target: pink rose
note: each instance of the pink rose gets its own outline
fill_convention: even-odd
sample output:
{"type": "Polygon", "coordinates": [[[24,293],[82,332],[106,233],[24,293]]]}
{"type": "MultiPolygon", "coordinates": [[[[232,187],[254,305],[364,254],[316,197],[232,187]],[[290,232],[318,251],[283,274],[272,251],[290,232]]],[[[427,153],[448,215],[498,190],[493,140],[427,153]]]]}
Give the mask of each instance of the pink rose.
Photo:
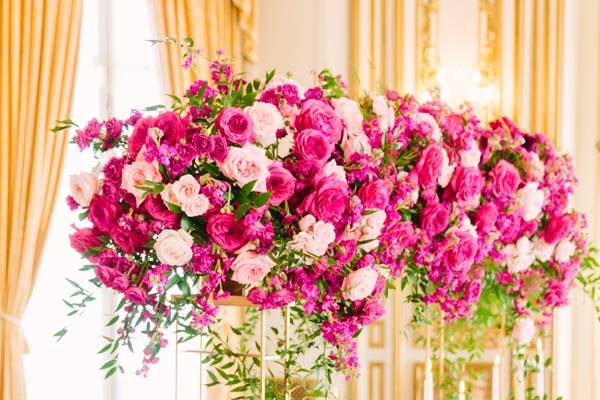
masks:
{"type": "Polygon", "coordinates": [[[571,234],[576,222],[576,217],[570,214],[567,214],[559,216],[552,216],[544,230],[543,235],[544,240],[549,244],[553,244],[567,237],[571,234]]]}
{"type": "Polygon", "coordinates": [[[196,179],[192,175],[186,174],[179,178],[170,188],[171,193],[169,193],[169,197],[172,194],[178,201],[174,204],[179,204],[183,205],[193,201],[199,193],[200,189],[200,185],[196,179]]]}
{"type": "Polygon", "coordinates": [[[399,219],[388,224],[384,227],[383,234],[389,246],[395,249],[395,251],[400,252],[406,248],[412,246],[416,242],[416,238],[414,230],[413,223],[409,221],[403,221],[399,219]]]}
{"type": "Polygon", "coordinates": [[[327,222],[338,222],[346,210],[349,202],[349,189],[347,184],[332,176],[328,176],[319,180],[314,192],[310,193],[302,202],[298,209],[301,214],[308,213],[312,214],[318,219],[327,222]]]}
{"type": "Polygon", "coordinates": [[[130,159],[136,159],[137,156],[140,150],[145,143],[148,135],[148,129],[154,126],[154,117],[146,117],[145,118],[141,118],[136,122],[132,133],[128,140],[127,147],[127,151],[130,159]]]}
{"type": "Polygon", "coordinates": [[[129,287],[125,292],[125,299],[131,302],[132,303],[140,305],[140,304],[144,304],[147,300],[147,295],[145,291],[141,288],[137,287],[129,287]]]}
{"type": "Polygon", "coordinates": [[[128,254],[139,251],[148,240],[148,232],[147,227],[130,217],[122,217],[117,223],[113,225],[110,232],[111,238],[115,244],[128,254]]]}
{"type": "Polygon", "coordinates": [[[192,251],[193,237],[183,229],[178,230],[164,229],[158,236],[153,247],[159,260],[165,264],[173,266],[182,266],[186,264],[191,260],[193,255],[192,251]]]}
{"type": "Polygon", "coordinates": [[[92,228],[83,228],[79,229],[75,228],[75,232],[69,236],[70,242],[71,247],[84,256],[92,247],[98,247],[102,245],[96,234],[92,228]]]}
{"type": "Polygon", "coordinates": [[[257,140],[262,146],[266,147],[276,142],[277,137],[276,135],[277,131],[284,128],[284,122],[282,117],[277,108],[273,104],[257,101],[251,106],[246,108],[245,110],[252,120],[255,134],[257,140]]]}
{"type": "Polygon", "coordinates": [[[165,227],[172,228],[176,227],[179,221],[179,216],[168,209],[165,205],[162,199],[156,196],[148,196],[144,203],[144,208],[149,215],[154,219],[163,222],[165,225],[165,227]]]}
{"type": "Polygon", "coordinates": [[[486,234],[490,232],[494,227],[499,214],[496,206],[492,203],[485,203],[478,209],[475,215],[476,226],[480,233],[486,234]]]}
{"type": "Polygon", "coordinates": [[[90,204],[88,215],[89,218],[98,230],[103,233],[108,233],[114,223],[118,218],[120,214],[120,208],[118,204],[101,195],[97,195],[93,199],[90,204]]]}
{"type": "Polygon", "coordinates": [[[238,221],[235,221],[234,214],[213,214],[208,217],[207,228],[207,232],[213,242],[229,252],[234,252],[244,246],[247,241],[244,234],[245,229],[242,223],[238,221]]]}
{"type": "Polygon", "coordinates": [[[269,205],[278,205],[287,200],[293,195],[295,190],[296,180],[290,171],[283,167],[282,162],[274,162],[269,168],[270,175],[267,179],[266,184],[267,189],[271,194],[269,201],[269,205]]]}
{"type": "Polygon", "coordinates": [[[384,210],[388,205],[390,194],[390,186],[384,179],[378,179],[363,185],[358,192],[358,195],[363,205],[367,209],[379,209],[384,210]]]}
{"type": "Polygon", "coordinates": [[[419,185],[423,188],[431,188],[437,186],[438,179],[441,175],[444,157],[442,149],[436,145],[429,145],[423,152],[415,168],[416,169],[419,181],[419,185]]]}
{"type": "Polygon", "coordinates": [[[95,175],[88,173],[82,173],[80,174],[70,176],[70,185],[71,195],[80,206],[84,207],[88,207],[94,195],[98,193],[100,189],[100,183],[95,175]]]}
{"type": "Polygon", "coordinates": [[[353,133],[347,130],[344,134],[342,140],[341,145],[344,156],[344,158],[346,161],[350,160],[353,155],[357,153],[362,154],[371,154],[371,146],[369,142],[369,138],[367,136],[364,132],[360,131],[353,133]]]}
{"type": "Polygon", "coordinates": [[[317,161],[322,165],[324,165],[330,157],[333,150],[334,146],[323,133],[314,129],[305,129],[297,134],[295,140],[295,153],[300,159],[317,161]]]}
{"type": "Polygon", "coordinates": [[[165,205],[166,205],[173,204],[171,205],[181,206],[181,204],[178,199],[173,190],[173,184],[169,183],[169,184],[165,185],[163,189],[160,194],[161,198],[163,201],[165,205]]]}
{"type": "Polygon", "coordinates": [[[104,265],[96,265],[94,268],[95,275],[98,280],[103,284],[108,287],[112,287],[113,281],[118,273],[114,269],[104,265]]]}
{"type": "Polygon", "coordinates": [[[505,160],[500,160],[493,169],[490,174],[492,180],[491,187],[493,194],[498,197],[513,197],[520,183],[520,178],[519,173],[513,165],[505,160]]]}
{"type": "Polygon", "coordinates": [[[220,112],[215,121],[215,126],[217,127],[219,134],[226,138],[228,142],[243,145],[248,142],[253,143],[255,139],[255,134],[253,128],[253,122],[249,115],[245,113],[242,109],[233,107],[226,107],[220,112]]]}
{"type": "Polygon", "coordinates": [[[362,128],[363,118],[358,103],[348,98],[343,97],[341,98],[332,100],[335,110],[344,122],[346,129],[350,134],[352,136],[362,132],[362,128]]]}
{"type": "Polygon", "coordinates": [[[204,215],[209,209],[211,205],[209,199],[203,194],[196,194],[192,199],[182,205],[182,211],[189,217],[194,217],[204,215]]]}
{"type": "Polygon", "coordinates": [[[466,273],[473,263],[478,250],[478,244],[476,239],[471,234],[459,231],[454,234],[457,242],[444,253],[444,263],[447,268],[455,273],[462,274],[466,273]]]}
{"type": "Polygon", "coordinates": [[[373,267],[365,267],[360,269],[353,271],[347,276],[345,277],[341,288],[344,298],[348,300],[355,301],[364,299],[372,294],[380,274],[373,267]]]}
{"type": "Polygon", "coordinates": [[[449,223],[451,211],[447,205],[435,202],[431,202],[425,206],[421,213],[421,229],[431,238],[445,230],[449,223]]]}
{"type": "Polygon", "coordinates": [[[231,265],[231,270],[233,271],[232,280],[233,280],[241,284],[257,284],[262,281],[269,272],[275,265],[275,264],[268,255],[261,255],[251,251],[247,250],[237,256],[231,265]]]}
{"type": "Polygon", "coordinates": [[[160,129],[162,133],[161,141],[173,145],[180,143],[181,139],[183,139],[185,135],[185,125],[178,113],[170,111],[159,113],[159,115],[154,119],[153,127],[160,129]]]}
{"type": "Polygon", "coordinates": [[[452,189],[454,190],[456,198],[460,202],[467,203],[473,201],[480,195],[483,185],[483,178],[479,169],[475,167],[464,167],[460,166],[454,175],[451,182],[452,189]]]}
{"type": "Polygon", "coordinates": [[[124,166],[122,176],[121,188],[134,195],[138,206],[144,201],[143,197],[145,193],[142,189],[139,189],[140,186],[146,186],[145,181],[158,182],[162,182],[162,177],[155,163],[149,163],[145,161],[135,161],[132,163],[124,166]]]}
{"type": "Polygon", "coordinates": [[[296,117],[295,122],[296,129],[299,131],[306,129],[315,129],[321,131],[328,139],[331,144],[335,144],[339,142],[341,138],[343,127],[342,121],[330,105],[320,100],[310,99],[303,102],[300,114],[296,117]]]}
{"type": "Polygon", "coordinates": [[[219,168],[223,174],[241,187],[252,181],[256,181],[253,191],[260,192],[267,192],[266,181],[270,174],[269,169],[272,161],[266,157],[265,150],[248,143],[241,148],[235,147],[231,148],[224,162],[218,164],[219,168]]]}
{"type": "Polygon", "coordinates": [[[384,226],[387,216],[384,210],[378,210],[372,213],[364,214],[359,221],[360,229],[360,235],[357,239],[362,242],[359,247],[365,251],[368,252],[376,248],[379,244],[379,237],[384,226]]]}

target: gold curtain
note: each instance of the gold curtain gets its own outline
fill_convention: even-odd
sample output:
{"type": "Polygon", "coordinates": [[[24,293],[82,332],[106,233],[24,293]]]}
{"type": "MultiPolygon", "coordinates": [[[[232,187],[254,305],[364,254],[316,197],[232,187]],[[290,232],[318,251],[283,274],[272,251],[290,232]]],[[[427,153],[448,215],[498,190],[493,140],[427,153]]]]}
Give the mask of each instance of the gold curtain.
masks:
{"type": "MultiPolygon", "coordinates": [[[[202,49],[209,58],[214,57],[218,49],[223,50],[226,55],[234,57],[238,70],[242,67],[244,62],[256,62],[256,19],[257,13],[256,6],[257,0],[154,0],[159,38],[171,37],[180,41],[187,37],[193,38],[196,48],[202,49]]],[[[181,68],[183,54],[180,47],[171,44],[162,49],[162,59],[166,76],[168,93],[179,94],[183,92],[188,85],[198,78],[197,73],[181,68]]],[[[200,62],[199,76],[207,76],[208,67],[207,63],[200,62]]]]}
{"type": "Polygon", "coordinates": [[[26,345],[19,323],[33,289],[57,191],[66,142],[66,135],[48,131],[57,119],[64,119],[69,115],[75,77],[82,7],[82,0],[7,0],[0,2],[0,238],[0,400],[21,400],[26,398],[22,358],[22,353],[26,351],[26,345]]]}

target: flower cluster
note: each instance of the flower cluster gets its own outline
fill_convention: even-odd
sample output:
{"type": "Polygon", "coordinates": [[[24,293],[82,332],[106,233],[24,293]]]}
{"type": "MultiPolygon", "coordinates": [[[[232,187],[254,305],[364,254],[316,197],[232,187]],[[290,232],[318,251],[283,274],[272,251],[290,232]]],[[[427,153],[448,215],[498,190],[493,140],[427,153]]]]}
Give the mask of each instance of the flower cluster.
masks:
{"type": "Polygon", "coordinates": [[[232,286],[242,285],[251,301],[261,309],[280,308],[295,302],[303,308],[305,317],[319,324],[323,338],[334,347],[329,357],[341,368],[357,366],[355,335],[385,313],[384,298],[393,281],[403,274],[418,283],[421,302],[439,305],[448,319],[470,316],[479,298],[485,277],[491,275],[512,298],[518,314],[543,313],[564,304],[586,244],[580,233],[584,220],[567,206],[575,185],[570,160],[557,154],[545,137],[521,132],[506,118],[484,126],[468,108],[455,112],[437,100],[422,104],[391,91],[383,95],[364,94],[356,101],[342,95],[345,85],[326,71],[317,76],[318,86],[307,88],[269,72],[264,80],[247,81],[232,73],[231,66],[221,59],[211,63],[211,81],[195,81],[182,99],[175,97],[172,110],[146,114],[134,111],[128,120],[90,121],[73,139],[82,149],[90,147],[103,155],[98,169],[71,177],[70,207],[82,209],[80,217],[90,223],[71,234],[72,246],[90,261],[98,283],[123,294],[127,306],[122,321],[127,336],[137,315],[145,322],[150,340],[148,362],[155,362],[157,349],[166,345],[160,331],[175,322],[186,329],[201,331],[216,320],[216,300],[232,295],[232,286]]]}

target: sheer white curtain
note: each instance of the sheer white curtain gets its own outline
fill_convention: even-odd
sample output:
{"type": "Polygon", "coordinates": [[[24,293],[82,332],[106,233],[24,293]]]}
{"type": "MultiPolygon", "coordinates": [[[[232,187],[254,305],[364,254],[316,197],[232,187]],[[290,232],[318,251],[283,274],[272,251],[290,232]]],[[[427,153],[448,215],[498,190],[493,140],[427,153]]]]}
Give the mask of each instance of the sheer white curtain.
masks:
{"type": "MultiPolygon", "coordinates": [[[[102,400],[144,398],[172,398],[172,391],[165,379],[173,368],[167,357],[152,372],[152,378],[144,379],[134,374],[141,361],[138,353],[134,358],[124,354],[123,361],[127,374],[105,382],[99,368],[103,361],[102,356],[95,354],[105,343],[101,335],[110,333],[104,326],[107,312],[111,310],[113,302],[109,291],[98,291],[94,301],[82,317],[69,320],[65,317],[66,307],[62,301],[72,291],[65,278],[86,282],[86,274],[78,271],[83,261],[69,246],[70,224],[79,222],[62,200],[68,195],[68,175],[92,168],[94,164],[90,153],[81,154],[73,145],[68,151],[59,197],[55,211],[38,280],[23,322],[25,333],[32,351],[25,358],[29,400],[55,399],[68,400],[102,400]],[[52,335],[67,323],[69,331],[62,341],[57,344],[52,335]]],[[[80,53],[72,120],[83,123],[93,117],[103,118],[110,115],[126,118],[132,108],[140,108],[161,103],[161,90],[157,50],[144,40],[154,39],[150,0],[85,0],[80,53]]]]}

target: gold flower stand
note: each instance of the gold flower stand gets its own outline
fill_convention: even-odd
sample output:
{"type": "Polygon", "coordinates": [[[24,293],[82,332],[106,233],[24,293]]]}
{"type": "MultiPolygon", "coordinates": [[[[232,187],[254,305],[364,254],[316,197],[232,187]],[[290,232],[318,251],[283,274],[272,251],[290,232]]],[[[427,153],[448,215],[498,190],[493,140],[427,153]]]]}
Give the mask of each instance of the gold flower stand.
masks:
{"type": "MultiPolygon", "coordinates": [[[[265,400],[266,396],[266,385],[267,363],[271,361],[281,360],[279,355],[266,353],[267,331],[267,320],[266,310],[260,310],[260,352],[238,353],[234,353],[233,356],[242,357],[256,358],[260,360],[260,400],[265,400]]],[[[243,308],[256,307],[246,296],[240,295],[231,295],[229,297],[215,301],[213,304],[228,307],[239,307],[243,308]]],[[[179,353],[215,354],[209,350],[180,350],[177,331],[176,332],[175,342],[176,350],[175,360],[176,368],[176,377],[179,375],[179,353]]],[[[287,351],[289,347],[290,323],[290,304],[284,308],[284,347],[287,351]]],[[[284,400],[291,400],[288,384],[288,371],[285,370],[283,382],[284,400]]],[[[177,377],[176,378],[176,400],[179,390],[177,377]]]]}

